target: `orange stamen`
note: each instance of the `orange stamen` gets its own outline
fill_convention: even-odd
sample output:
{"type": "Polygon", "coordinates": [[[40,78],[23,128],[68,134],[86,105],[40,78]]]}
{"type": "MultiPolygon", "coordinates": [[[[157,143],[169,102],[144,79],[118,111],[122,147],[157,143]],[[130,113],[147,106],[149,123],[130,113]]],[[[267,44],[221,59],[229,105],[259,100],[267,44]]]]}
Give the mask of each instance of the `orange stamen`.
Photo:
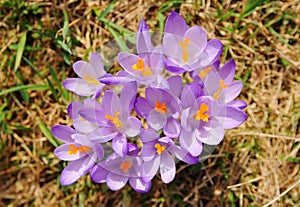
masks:
{"type": "Polygon", "coordinates": [[[111,117],[113,116],[107,114],[105,115],[105,119],[110,120],[117,128],[121,128],[122,127],[122,123],[120,119],[118,117],[120,114],[121,113],[117,111],[115,112],[114,113],[114,117],[111,117]]]}
{"type": "Polygon", "coordinates": [[[144,76],[147,77],[147,76],[151,76],[153,75],[151,69],[147,65],[145,66],[144,60],[140,58],[136,61],[138,62],[132,66],[132,69],[137,71],[141,71],[144,76]]]}
{"type": "Polygon", "coordinates": [[[69,147],[68,154],[72,154],[74,155],[78,153],[76,152],[86,153],[92,151],[92,148],[87,146],[83,146],[83,145],[78,148],[73,144],[70,144],[69,147]]]}
{"type": "Polygon", "coordinates": [[[220,94],[223,89],[227,88],[227,84],[224,83],[224,80],[221,79],[219,83],[220,83],[218,90],[213,94],[214,99],[219,99],[220,98],[220,94]]]}
{"type": "Polygon", "coordinates": [[[205,122],[208,122],[208,120],[210,117],[210,115],[209,114],[205,114],[205,111],[206,113],[209,109],[209,107],[204,103],[202,103],[199,108],[199,109],[194,116],[194,119],[197,120],[201,120],[205,122]]]}
{"type": "Polygon", "coordinates": [[[83,78],[87,83],[95,85],[98,85],[99,83],[97,79],[89,74],[88,72],[83,78]]]}
{"type": "Polygon", "coordinates": [[[208,74],[212,69],[212,67],[210,66],[208,67],[207,67],[200,71],[199,75],[201,79],[205,79],[208,74]]]}
{"type": "Polygon", "coordinates": [[[120,167],[124,173],[127,173],[132,166],[132,163],[127,161],[123,161],[120,166],[120,167]]]}
{"type": "Polygon", "coordinates": [[[182,50],[182,58],[183,62],[187,62],[188,60],[188,54],[189,56],[187,49],[190,39],[188,38],[184,38],[184,40],[179,42],[180,43],[178,43],[182,50]]]}
{"type": "Polygon", "coordinates": [[[156,101],[154,109],[159,112],[164,114],[167,113],[168,109],[165,102],[160,103],[159,101],[156,101]]]}
{"type": "Polygon", "coordinates": [[[163,146],[158,143],[157,142],[154,146],[157,150],[156,149],[157,154],[161,155],[160,154],[166,149],[166,146],[163,146]]]}

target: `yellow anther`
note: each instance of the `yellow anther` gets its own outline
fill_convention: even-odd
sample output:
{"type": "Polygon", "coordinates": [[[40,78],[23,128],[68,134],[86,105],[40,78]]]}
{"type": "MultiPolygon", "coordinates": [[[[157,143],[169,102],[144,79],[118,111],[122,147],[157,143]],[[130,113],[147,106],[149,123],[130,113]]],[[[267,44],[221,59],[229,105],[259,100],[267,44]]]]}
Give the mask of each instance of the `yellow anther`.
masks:
{"type": "Polygon", "coordinates": [[[77,152],[85,153],[88,152],[92,151],[92,148],[87,146],[83,146],[83,145],[78,148],[73,144],[70,144],[69,147],[68,154],[73,154],[73,155],[77,154],[77,152]]]}
{"type": "Polygon", "coordinates": [[[205,114],[205,111],[206,113],[209,109],[209,107],[204,103],[202,103],[199,108],[199,110],[195,113],[194,118],[196,120],[201,120],[205,122],[208,122],[208,120],[210,117],[210,115],[209,114],[205,114]]]}
{"type": "Polygon", "coordinates": [[[165,102],[160,103],[159,101],[156,101],[154,109],[159,112],[164,114],[168,112],[168,109],[165,102]]]}
{"type": "Polygon", "coordinates": [[[97,85],[99,84],[99,82],[96,78],[92,76],[88,73],[82,78],[86,81],[86,82],[90,84],[97,85]]]}
{"type": "Polygon", "coordinates": [[[84,121],[87,120],[82,117],[80,117],[79,119],[80,121],[84,121]]]}
{"type": "Polygon", "coordinates": [[[213,94],[214,99],[219,99],[220,98],[220,94],[223,89],[227,88],[227,84],[224,83],[224,80],[221,79],[219,83],[219,87],[217,91],[213,94]]]}
{"type": "Polygon", "coordinates": [[[204,80],[208,74],[212,69],[212,67],[210,66],[208,67],[207,67],[200,71],[199,75],[202,80],[204,80]]]}
{"type": "Polygon", "coordinates": [[[188,38],[184,38],[184,40],[179,42],[180,43],[178,43],[182,50],[182,58],[183,62],[187,62],[188,61],[188,57],[189,55],[187,49],[190,39],[188,38]]]}
{"type": "Polygon", "coordinates": [[[157,150],[156,149],[157,154],[161,155],[160,154],[166,149],[166,146],[163,146],[158,143],[157,142],[154,146],[157,150]]]}
{"type": "Polygon", "coordinates": [[[127,173],[132,166],[132,163],[127,161],[123,161],[120,166],[120,167],[124,173],[127,173]]]}
{"type": "Polygon", "coordinates": [[[105,115],[105,119],[110,120],[117,128],[121,128],[122,127],[122,123],[120,119],[118,117],[120,114],[120,112],[116,111],[115,113],[114,111],[114,115],[112,118],[112,116],[107,114],[105,115]]]}
{"type": "Polygon", "coordinates": [[[138,62],[132,66],[132,69],[137,71],[141,71],[143,75],[143,76],[148,77],[146,76],[151,76],[153,75],[151,69],[147,65],[145,66],[144,60],[140,58],[136,61],[138,62]]]}

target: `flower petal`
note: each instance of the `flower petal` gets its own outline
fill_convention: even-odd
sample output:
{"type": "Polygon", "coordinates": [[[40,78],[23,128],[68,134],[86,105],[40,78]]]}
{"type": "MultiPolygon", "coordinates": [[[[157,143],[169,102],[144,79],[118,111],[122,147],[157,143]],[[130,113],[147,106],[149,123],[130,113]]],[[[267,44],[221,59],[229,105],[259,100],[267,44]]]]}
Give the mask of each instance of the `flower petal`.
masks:
{"type": "Polygon", "coordinates": [[[167,80],[169,87],[169,91],[173,96],[178,97],[180,96],[182,89],[182,78],[179,76],[172,76],[167,80]]]}
{"type": "Polygon", "coordinates": [[[150,112],[153,108],[148,102],[145,98],[141,97],[138,97],[134,105],[134,108],[138,115],[144,118],[146,118],[149,114],[150,112]]]}
{"type": "Polygon", "coordinates": [[[77,143],[71,143],[69,144],[64,144],[60,146],[59,146],[55,149],[54,154],[61,160],[68,161],[72,161],[77,160],[85,156],[87,154],[85,153],[78,152],[75,154],[70,154],[67,152],[71,149],[70,146],[71,145],[75,146],[76,148],[80,148],[81,145],[77,143]]]}
{"type": "Polygon", "coordinates": [[[197,157],[192,156],[188,151],[181,147],[179,146],[173,145],[169,147],[168,150],[169,151],[176,156],[176,158],[189,164],[195,164],[199,162],[199,158],[197,157]]]}
{"type": "Polygon", "coordinates": [[[173,11],[172,11],[170,15],[168,17],[166,21],[164,32],[166,33],[170,33],[175,34],[179,36],[184,36],[185,32],[187,31],[188,27],[184,19],[177,13],[173,11]]]}
{"type": "Polygon", "coordinates": [[[125,83],[120,96],[120,100],[122,104],[123,108],[123,111],[125,115],[129,115],[132,109],[135,99],[137,92],[137,84],[134,80],[133,82],[125,83]]]}
{"type": "Polygon", "coordinates": [[[235,99],[240,93],[242,89],[243,85],[243,83],[242,82],[238,80],[239,81],[235,81],[231,83],[228,87],[224,89],[225,99],[225,103],[227,103],[235,99]]]}
{"type": "Polygon", "coordinates": [[[156,142],[146,142],[148,143],[144,144],[141,150],[141,157],[145,162],[146,160],[146,162],[151,160],[155,157],[153,156],[156,156],[156,151],[154,147],[155,143],[156,142]]]}
{"type": "Polygon", "coordinates": [[[202,143],[198,142],[196,136],[194,132],[192,133],[186,131],[182,129],[181,132],[179,139],[180,145],[185,149],[193,156],[195,156],[195,157],[200,155],[202,151],[202,143]]]}
{"type": "Polygon", "coordinates": [[[137,51],[139,55],[139,56],[152,51],[152,45],[150,36],[148,28],[146,23],[144,19],[142,19],[139,25],[136,40],[137,51]]]}
{"type": "Polygon", "coordinates": [[[141,125],[141,121],[135,117],[131,116],[127,118],[126,123],[126,135],[129,137],[134,137],[138,135],[140,133],[142,124],[141,125]]]}
{"type": "Polygon", "coordinates": [[[241,100],[234,100],[229,102],[228,101],[227,106],[229,106],[234,108],[245,109],[243,108],[247,107],[247,103],[245,101],[241,100]]]}
{"type": "Polygon", "coordinates": [[[156,130],[160,130],[161,129],[166,125],[167,119],[166,115],[156,111],[156,110],[152,109],[147,119],[147,123],[154,129],[156,130]]]}
{"type": "Polygon", "coordinates": [[[56,125],[52,127],[52,134],[58,139],[63,142],[68,143],[73,143],[74,141],[71,136],[72,134],[76,134],[78,132],[72,128],[68,126],[64,125],[56,125]]]}
{"type": "Polygon", "coordinates": [[[145,182],[140,178],[131,177],[130,179],[129,177],[129,182],[133,189],[138,192],[142,193],[146,193],[150,191],[151,189],[151,182],[145,182]]]}
{"type": "Polygon", "coordinates": [[[236,65],[234,60],[231,60],[229,61],[225,64],[224,65],[222,68],[220,68],[219,72],[220,78],[224,80],[225,83],[231,83],[234,77],[236,68],[236,65]]]}
{"type": "Polygon", "coordinates": [[[150,128],[143,130],[140,135],[140,137],[143,143],[152,141],[159,138],[158,134],[152,129],[150,128]]]}
{"type": "Polygon", "coordinates": [[[62,82],[63,86],[68,90],[75,93],[80,96],[88,96],[92,95],[96,92],[97,88],[97,85],[87,83],[85,80],[77,78],[68,78],[62,82]]]}
{"type": "Polygon", "coordinates": [[[127,140],[125,136],[119,136],[115,137],[112,141],[112,147],[115,152],[120,156],[122,157],[127,154],[128,149],[127,146],[127,140]]]}
{"type": "Polygon", "coordinates": [[[90,56],[90,64],[91,64],[93,68],[97,78],[100,77],[101,77],[106,74],[106,73],[104,69],[104,67],[101,56],[96,52],[92,52],[90,56]]]}
{"type": "Polygon", "coordinates": [[[102,143],[103,143],[107,142],[116,137],[116,136],[120,133],[113,128],[111,127],[103,127],[98,129],[97,129],[88,134],[88,139],[91,141],[102,143]]]}
{"type": "Polygon", "coordinates": [[[122,189],[126,184],[128,180],[128,177],[122,175],[118,175],[113,173],[108,173],[107,178],[107,184],[108,188],[114,191],[116,191],[122,189]]]}
{"type": "MultiPolygon", "coordinates": [[[[188,49],[189,53],[199,54],[200,53],[204,50],[207,44],[207,35],[204,29],[203,29],[199,26],[193,26],[187,30],[184,37],[189,39],[190,40],[188,49]]],[[[192,55],[194,54],[189,54],[189,56],[192,55]]]]}
{"type": "Polygon", "coordinates": [[[98,183],[105,183],[106,181],[107,176],[109,172],[109,171],[106,170],[99,165],[97,163],[92,169],[90,176],[92,181],[98,183]]]}
{"type": "Polygon", "coordinates": [[[222,52],[223,48],[221,41],[216,39],[211,39],[213,40],[208,41],[205,49],[199,58],[201,67],[209,66],[210,65],[218,59],[222,52]]]}
{"type": "Polygon", "coordinates": [[[169,117],[165,126],[164,127],[164,134],[169,137],[174,138],[178,137],[180,133],[181,127],[180,123],[178,119],[175,119],[171,117],[169,117]]]}
{"type": "Polygon", "coordinates": [[[163,182],[166,183],[170,183],[175,177],[176,172],[176,168],[174,160],[172,156],[166,151],[161,154],[160,171],[161,177],[163,182]]]}
{"type": "Polygon", "coordinates": [[[237,108],[229,107],[224,107],[224,108],[220,110],[220,113],[217,118],[219,122],[224,128],[225,129],[231,129],[237,127],[243,123],[247,118],[247,114],[243,111],[237,108]]]}
{"type": "Polygon", "coordinates": [[[210,145],[216,145],[220,143],[223,140],[224,136],[224,129],[222,125],[216,120],[211,118],[209,126],[204,127],[208,134],[204,133],[206,135],[202,136],[201,133],[196,133],[197,139],[203,143],[210,145]]]}
{"type": "Polygon", "coordinates": [[[145,162],[142,164],[141,171],[142,178],[144,182],[150,182],[156,174],[160,165],[161,160],[161,156],[155,156],[153,159],[147,162],[145,162]]]}

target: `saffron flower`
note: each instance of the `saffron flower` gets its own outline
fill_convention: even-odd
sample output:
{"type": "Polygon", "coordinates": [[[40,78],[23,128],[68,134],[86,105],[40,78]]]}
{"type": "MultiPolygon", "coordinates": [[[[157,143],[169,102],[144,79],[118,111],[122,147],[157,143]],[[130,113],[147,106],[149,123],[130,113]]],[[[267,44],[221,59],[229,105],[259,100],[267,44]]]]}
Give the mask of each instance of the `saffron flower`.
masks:
{"type": "Polygon", "coordinates": [[[55,125],[52,129],[52,133],[56,138],[65,143],[55,149],[54,154],[60,159],[66,161],[72,161],[64,169],[61,174],[60,181],[61,185],[69,185],[77,181],[81,177],[87,174],[89,171],[95,164],[97,160],[102,160],[104,156],[104,151],[102,145],[97,143],[93,143],[87,139],[86,135],[78,133],[77,131],[70,127],[62,125],[55,125]]]}
{"type": "Polygon", "coordinates": [[[103,64],[102,60],[98,53],[94,52],[93,52],[90,57],[90,62],[82,61],[78,61],[73,64],[73,69],[75,73],[80,77],[78,78],[68,78],[64,81],[63,82],[63,86],[68,90],[80,96],[91,96],[94,98],[98,98],[100,95],[104,84],[99,81],[98,79],[106,74],[103,64]]]}
{"type": "Polygon", "coordinates": [[[205,31],[199,26],[188,27],[184,19],[176,12],[172,12],[168,17],[166,21],[163,40],[163,45],[164,51],[167,56],[165,62],[166,69],[174,73],[182,73],[186,71],[192,71],[198,68],[202,68],[212,64],[220,55],[222,51],[222,44],[218,39],[214,39],[207,41],[207,36],[205,31]]]}

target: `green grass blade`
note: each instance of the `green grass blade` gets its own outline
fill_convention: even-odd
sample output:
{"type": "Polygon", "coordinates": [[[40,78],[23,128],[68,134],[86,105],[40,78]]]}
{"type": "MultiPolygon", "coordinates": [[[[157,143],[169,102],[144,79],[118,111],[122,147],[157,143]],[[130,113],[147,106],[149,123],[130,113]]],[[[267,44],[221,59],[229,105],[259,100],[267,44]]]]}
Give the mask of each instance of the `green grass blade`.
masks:
{"type": "Polygon", "coordinates": [[[115,39],[121,50],[122,52],[123,50],[125,52],[130,50],[128,48],[122,39],[121,35],[118,34],[112,27],[108,27],[109,32],[112,34],[115,39]]]}
{"type": "Polygon", "coordinates": [[[58,143],[54,137],[53,136],[50,130],[43,122],[39,121],[38,125],[41,131],[48,140],[54,147],[58,147],[58,143]]]}
{"type": "Polygon", "coordinates": [[[268,2],[270,1],[268,0],[249,0],[246,6],[245,7],[245,8],[240,17],[241,19],[246,17],[252,13],[254,12],[257,7],[267,3],[268,2]]]}
{"type": "Polygon", "coordinates": [[[116,2],[118,1],[116,0],[115,0],[111,2],[106,9],[102,12],[98,18],[98,20],[102,20],[114,7],[116,2]]]}
{"type": "Polygon", "coordinates": [[[44,81],[44,79],[39,70],[34,66],[32,62],[25,57],[23,57],[23,60],[32,68],[42,81],[44,81]]]}
{"type": "Polygon", "coordinates": [[[14,69],[14,71],[18,71],[17,70],[20,64],[22,56],[24,51],[26,40],[27,33],[25,32],[24,31],[20,39],[18,46],[15,62],[14,69]]]}
{"type": "Polygon", "coordinates": [[[63,14],[64,18],[64,22],[62,32],[63,38],[65,39],[69,33],[69,22],[67,13],[64,9],[63,14]]]}
{"type": "Polygon", "coordinates": [[[47,90],[50,88],[46,85],[42,85],[35,84],[31,85],[24,85],[12,87],[6,90],[0,92],[0,96],[8,94],[14,92],[18,91],[31,90],[47,90]]]}

